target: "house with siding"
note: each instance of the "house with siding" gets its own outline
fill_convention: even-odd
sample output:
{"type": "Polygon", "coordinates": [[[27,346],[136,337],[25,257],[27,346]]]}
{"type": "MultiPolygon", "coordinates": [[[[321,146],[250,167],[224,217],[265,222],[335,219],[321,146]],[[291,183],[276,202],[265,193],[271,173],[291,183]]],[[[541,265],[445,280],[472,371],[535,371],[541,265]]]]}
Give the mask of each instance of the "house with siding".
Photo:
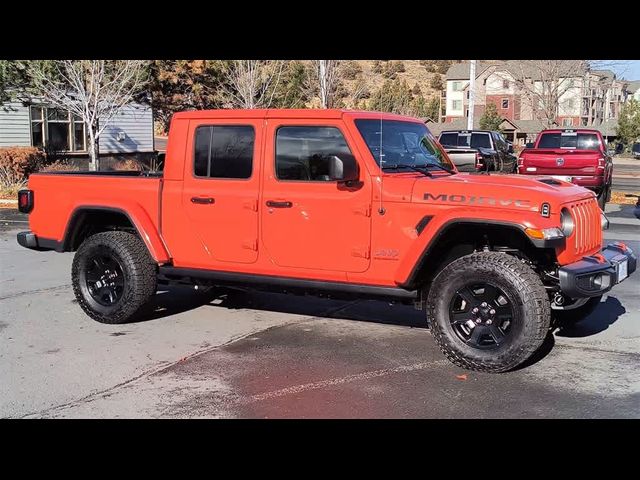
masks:
{"type": "MultiPolygon", "coordinates": [[[[70,158],[84,159],[88,157],[88,138],[85,124],[79,118],[64,110],[56,109],[40,103],[15,100],[0,104],[0,147],[33,146],[47,149],[70,158]]],[[[154,154],[153,114],[150,106],[139,103],[131,103],[122,108],[109,122],[99,138],[99,147],[100,157],[114,158],[131,157],[143,160],[154,154]]]]}

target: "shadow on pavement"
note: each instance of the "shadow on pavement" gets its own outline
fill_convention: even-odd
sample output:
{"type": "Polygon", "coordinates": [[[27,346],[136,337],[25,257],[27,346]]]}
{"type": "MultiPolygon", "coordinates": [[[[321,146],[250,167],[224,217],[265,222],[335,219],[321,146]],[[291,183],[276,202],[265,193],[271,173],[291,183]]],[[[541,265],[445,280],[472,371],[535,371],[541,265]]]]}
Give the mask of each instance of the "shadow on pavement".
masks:
{"type": "Polygon", "coordinates": [[[543,343],[540,347],[535,353],[524,362],[515,368],[510,371],[516,371],[524,369],[537,363],[543,359],[551,352],[555,345],[555,338],[552,332],[549,332],[546,337],[543,343]]]}
{"type": "Polygon", "coordinates": [[[365,301],[347,301],[306,296],[263,292],[248,289],[217,287],[198,290],[184,286],[161,287],[149,308],[134,323],[160,319],[206,306],[233,309],[251,309],[282,313],[343,319],[421,328],[426,328],[424,312],[416,310],[411,306],[371,300],[365,301]]]}
{"type": "Polygon", "coordinates": [[[560,328],[555,334],[561,337],[579,338],[591,336],[599,333],[605,330],[611,325],[617,321],[620,316],[626,313],[626,309],[616,297],[608,296],[606,301],[600,303],[598,307],[587,317],[582,321],[573,325],[567,325],[560,328]]]}

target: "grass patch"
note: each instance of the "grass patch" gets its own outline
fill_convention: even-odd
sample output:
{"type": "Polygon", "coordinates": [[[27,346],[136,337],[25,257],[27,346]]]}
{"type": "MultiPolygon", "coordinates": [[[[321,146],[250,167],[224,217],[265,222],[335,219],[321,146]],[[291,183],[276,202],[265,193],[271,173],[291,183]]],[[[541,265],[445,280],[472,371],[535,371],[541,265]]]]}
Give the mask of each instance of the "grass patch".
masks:
{"type": "Polygon", "coordinates": [[[24,188],[28,185],[26,180],[23,181],[7,184],[0,185],[0,199],[7,199],[16,200],[17,198],[18,191],[24,188]]]}
{"type": "Polygon", "coordinates": [[[640,200],[640,192],[633,193],[621,192],[612,192],[611,199],[609,203],[625,205],[636,205],[640,200]]]}

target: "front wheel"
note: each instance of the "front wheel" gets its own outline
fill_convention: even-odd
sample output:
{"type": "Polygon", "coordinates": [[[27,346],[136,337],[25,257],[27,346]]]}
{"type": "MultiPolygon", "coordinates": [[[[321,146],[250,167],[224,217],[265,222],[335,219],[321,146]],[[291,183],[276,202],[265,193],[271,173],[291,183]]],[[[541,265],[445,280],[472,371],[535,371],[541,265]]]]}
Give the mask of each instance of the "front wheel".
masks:
{"type": "Polygon", "coordinates": [[[74,257],[72,268],[72,281],[74,293],[79,304],[85,313],[98,322],[110,324],[124,323],[134,318],[143,308],[156,292],[156,267],[143,241],[136,235],[122,231],[109,231],[95,234],[89,237],[81,244],[74,257]]]}
{"type": "Polygon", "coordinates": [[[500,252],[480,252],[461,257],[448,265],[435,277],[427,298],[427,316],[434,339],[447,358],[458,366],[473,370],[496,373],[511,370],[527,360],[543,343],[550,327],[550,304],[544,285],[533,270],[516,258],[500,252]]]}

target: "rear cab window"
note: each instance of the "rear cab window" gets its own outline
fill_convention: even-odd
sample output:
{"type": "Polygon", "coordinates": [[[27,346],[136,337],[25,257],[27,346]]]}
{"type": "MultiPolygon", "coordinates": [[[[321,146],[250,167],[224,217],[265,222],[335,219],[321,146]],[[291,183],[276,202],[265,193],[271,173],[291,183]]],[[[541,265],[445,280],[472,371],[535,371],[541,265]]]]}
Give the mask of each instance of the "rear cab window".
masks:
{"type": "Polygon", "coordinates": [[[439,139],[439,143],[444,146],[451,147],[457,147],[459,146],[458,142],[459,134],[457,133],[442,133],[439,139]]]}
{"type": "Polygon", "coordinates": [[[471,138],[471,142],[470,144],[471,148],[485,148],[490,149],[492,148],[490,135],[487,131],[487,133],[472,133],[471,138]]]}
{"type": "Polygon", "coordinates": [[[601,150],[600,142],[597,134],[588,132],[551,132],[547,133],[542,133],[537,148],[542,149],[566,149],[589,150],[601,150]]]}

